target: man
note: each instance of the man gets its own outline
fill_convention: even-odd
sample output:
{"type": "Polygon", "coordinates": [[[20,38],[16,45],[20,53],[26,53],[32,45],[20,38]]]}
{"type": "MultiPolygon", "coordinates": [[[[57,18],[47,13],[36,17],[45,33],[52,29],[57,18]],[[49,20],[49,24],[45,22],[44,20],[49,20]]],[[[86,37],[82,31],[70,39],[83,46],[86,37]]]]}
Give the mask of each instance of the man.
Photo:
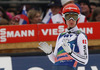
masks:
{"type": "Polygon", "coordinates": [[[49,9],[42,21],[43,23],[48,24],[52,24],[63,23],[62,14],[58,11],[60,11],[62,6],[60,0],[50,0],[50,1],[49,5],[48,3],[49,9]]]}
{"type": "Polygon", "coordinates": [[[78,6],[77,6],[74,4],[70,4],[66,5],[63,9],[63,11],[62,11],[65,22],[65,23],[68,27],[67,26],[66,32],[59,34],[59,36],[58,36],[54,52],[53,54],[52,47],[52,46],[47,44],[46,42],[40,42],[39,45],[40,45],[39,48],[45,52],[47,55],[48,53],[48,57],[51,61],[52,62],[54,63],[54,67],[53,70],[75,70],[77,66],[77,63],[82,63],[80,64],[86,65],[88,61],[88,43],[86,35],[78,29],[77,25],[78,15],[80,14],[80,10],[79,10],[78,6]]]}
{"type": "Polygon", "coordinates": [[[97,6],[98,5],[94,2],[91,2],[90,4],[92,14],[94,10],[97,6]]]}
{"type": "Polygon", "coordinates": [[[90,21],[90,18],[92,14],[90,5],[89,0],[78,0],[78,2],[81,8],[81,13],[86,16],[87,20],[90,21]]]}
{"type": "MultiPolygon", "coordinates": [[[[80,13],[79,15],[79,19],[77,23],[81,23],[88,22],[86,16],[85,16],[80,13]]],[[[68,4],[74,4],[75,3],[74,0],[61,0],[61,3],[63,7],[68,4]]],[[[78,5],[78,4],[77,3],[77,5],[78,5]]],[[[80,7],[80,6],[79,5],[79,7],[80,7]]]]}

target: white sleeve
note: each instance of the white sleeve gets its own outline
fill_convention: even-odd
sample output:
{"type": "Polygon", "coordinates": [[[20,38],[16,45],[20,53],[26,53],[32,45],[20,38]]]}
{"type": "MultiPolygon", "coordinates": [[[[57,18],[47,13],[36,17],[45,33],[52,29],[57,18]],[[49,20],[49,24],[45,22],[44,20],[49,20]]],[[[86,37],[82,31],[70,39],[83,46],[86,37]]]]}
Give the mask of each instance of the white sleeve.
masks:
{"type": "Polygon", "coordinates": [[[81,33],[78,37],[77,42],[78,47],[79,49],[79,53],[77,53],[73,51],[72,52],[71,54],[70,54],[72,58],[73,58],[78,62],[84,65],[86,65],[88,62],[88,41],[84,34],[81,33]]]}
{"type": "Polygon", "coordinates": [[[55,60],[56,58],[53,52],[49,55],[48,56],[49,60],[53,63],[55,63],[55,60]]]}
{"type": "Polygon", "coordinates": [[[49,55],[48,56],[49,60],[53,63],[55,63],[56,55],[57,55],[58,43],[58,39],[60,34],[59,34],[57,39],[55,49],[54,50],[54,54],[53,52],[49,55]]]}

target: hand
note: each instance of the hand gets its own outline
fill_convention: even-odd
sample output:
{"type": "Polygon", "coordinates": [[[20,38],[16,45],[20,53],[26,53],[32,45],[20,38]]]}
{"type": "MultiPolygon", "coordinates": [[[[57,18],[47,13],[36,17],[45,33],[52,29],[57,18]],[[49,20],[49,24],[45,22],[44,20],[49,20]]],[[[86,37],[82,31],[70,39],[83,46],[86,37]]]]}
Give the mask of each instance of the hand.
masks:
{"type": "Polygon", "coordinates": [[[67,39],[63,39],[63,43],[62,46],[64,50],[68,53],[71,53],[72,51],[70,47],[69,45],[68,47],[68,40],[67,39]]]}
{"type": "Polygon", "coordinates": [[[39,48],[47,54],[53,53],[52,52],[52,45],[51,44],[49,45],[45,42],[40,42],[39,45],[41,45],[37,48],[39,48]]]}

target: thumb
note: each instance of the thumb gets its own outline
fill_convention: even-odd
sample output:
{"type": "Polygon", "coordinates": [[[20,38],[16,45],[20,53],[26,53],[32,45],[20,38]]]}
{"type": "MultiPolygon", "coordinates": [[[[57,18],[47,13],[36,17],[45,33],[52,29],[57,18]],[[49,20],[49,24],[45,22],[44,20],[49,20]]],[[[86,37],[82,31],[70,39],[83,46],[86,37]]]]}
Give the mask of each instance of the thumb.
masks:
{"type": "Polygon", "coordinates": [[[43,49],[43,47],[38,46],[39,49],[43,49]]]}

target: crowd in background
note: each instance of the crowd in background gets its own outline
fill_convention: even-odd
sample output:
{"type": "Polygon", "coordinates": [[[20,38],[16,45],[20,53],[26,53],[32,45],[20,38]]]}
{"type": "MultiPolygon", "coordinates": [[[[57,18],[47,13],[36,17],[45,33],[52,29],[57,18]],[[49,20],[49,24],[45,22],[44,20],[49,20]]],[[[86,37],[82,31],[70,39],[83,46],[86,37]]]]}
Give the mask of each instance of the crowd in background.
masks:
{"type": "MultiPolygon", "coordinates": [[[[79,15],[79,19],[80,19],[78,23],[87,22],[100,22],[100,4],[95,3],[93,2],[89,2],[89,0],[50,0],[50,2],[47,6],[43,6],[46,8],[44,9],[42,9],[42,10],[38,8],[39,9],[34,8],[33,6],[27,5],[26,4],[27,16],[29,20],[29,23],[32,24],[55,24],[60,23],[58,24],[64,23],[62,15],[62,10],[65,5],[70,3],[74,3],[80,8],[81,14],[79,15]]],[[[20,14],[22,13],[23,4],[21,7],[16,9],[17,8],[10,8],[4,9],[2,5],[0,8],[0,25],[19,25],[20,18],[20,14]]]]}

